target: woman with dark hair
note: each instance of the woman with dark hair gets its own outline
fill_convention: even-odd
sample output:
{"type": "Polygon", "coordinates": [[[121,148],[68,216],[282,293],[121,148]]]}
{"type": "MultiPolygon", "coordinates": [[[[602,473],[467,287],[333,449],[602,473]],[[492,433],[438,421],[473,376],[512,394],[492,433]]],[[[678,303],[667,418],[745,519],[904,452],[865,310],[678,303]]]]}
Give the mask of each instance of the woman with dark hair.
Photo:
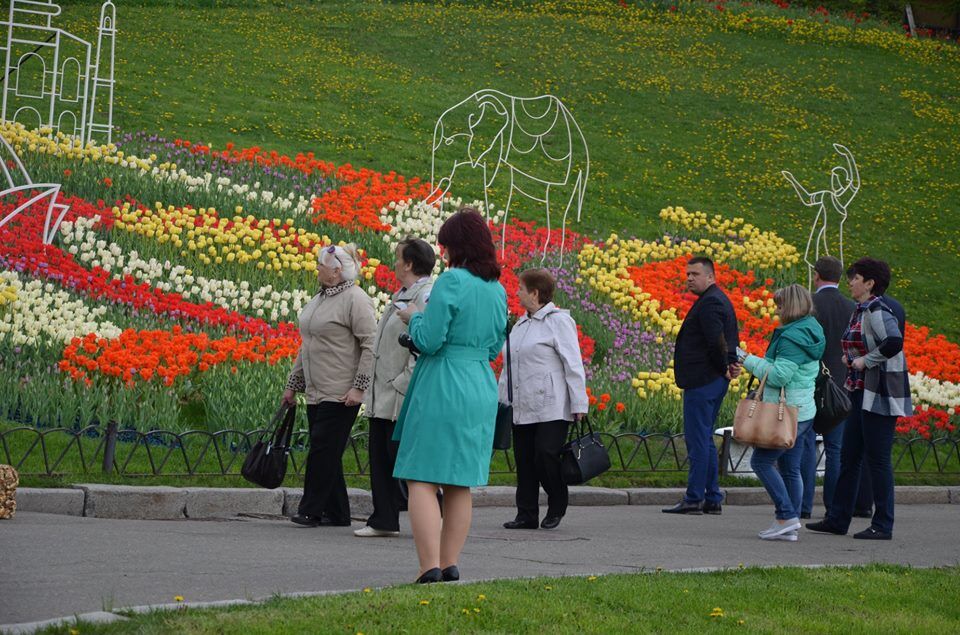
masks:
{"type": "Polygon", "coordinates": [[[535,268],[519,273],[517,296],[526,312],[513,328],[509,342],[509,373],[504,369],[499,378],[500,402],[508,403],[512,393],[514,453],[517,479],[516,518],[503,524],[506,529],[554,529],[559,525],[568,505],[568,488],[562,477],[560,455],[571,422],[578,421],[587,413],[589,404],[585,386],[585,375],[575,322],[568,311],[557,308],[552,300],[556,286],[555,277],[545,269],[535,268]],[[539,493],[541,485],[548,496],[546,516],[539,525],[539,493]]]}
{"type": "Polygon", "coordinates": [[[491,234],[484,218],[474,208],[464,207],[445,221],[437,237],[448,268],[437,280],[423,313],[415,303],[398,312],[420,354],[398,420],[394,437],[400,444],[393,476],[408,481],[408,508],[420,566],[419,583],[459,580],[458,560],[471,525],[472,505],[470,488],[487,484],[497,406],[497,384],[489,362],[496,358],[504,342],[507,310],[505,289],[498,282],[500,271],[491,234]],[[442,518],[436,495],[441,487],[443,494],[442,518]]]}
{"type": "Polygon", "coordinates": [[[908,372],[903,349],[903,336],[896,315],[882,298],[890,282],[890,269],[886,262],[862,257],[847,270],[850,292],[857,305],[841,343],[844,362],[848,368],[845,386],[850,393],[852,406],[843,434],[840,473],[832,505],[823,521],[806,524],[807,528],[814,531],[845,535],[852,520],[862,462],[865,458],[873,486],[874,513],[870,527],[853,535],[856,539],[891,540],[894,521],[894,489],[891,453],[897,417],[912,415],[912,407],[908,372]]]}
{"type": "Polygon", "coordinates": [[[396,312],[411,303],[425,304],[430,295],[433,283],[431,276],[437,259],[434,248],[424,240],[408,237],[398,243],[395,253],[394,273],[402,286],[393,296],[379,321],[373,344],[373,367],[371,387],[366,393],[364,404],[369,423],[369,456],[373,511],[364,527],[353,531],[357,537],[393,537],[399,535],[399,513],[405,502],[397,480],[392,477],[399,445],[392,439],[397,418],[412,375],[416,359],[409,349],[399,343],[398,338],[406,332],[406,327],[396,312]]]}

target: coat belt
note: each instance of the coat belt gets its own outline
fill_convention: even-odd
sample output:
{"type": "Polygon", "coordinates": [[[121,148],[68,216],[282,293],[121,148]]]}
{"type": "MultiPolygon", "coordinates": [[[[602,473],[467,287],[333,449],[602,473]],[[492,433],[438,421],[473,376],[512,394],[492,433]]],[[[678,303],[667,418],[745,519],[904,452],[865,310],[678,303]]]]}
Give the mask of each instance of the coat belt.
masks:
{"type": "Polygon", "coordinates": [[[460,345],[446,344],[435,355],[439,357],[444,357],[452,359],[476,361],[489,361],[489,352],[485,349],[460,345]]]}

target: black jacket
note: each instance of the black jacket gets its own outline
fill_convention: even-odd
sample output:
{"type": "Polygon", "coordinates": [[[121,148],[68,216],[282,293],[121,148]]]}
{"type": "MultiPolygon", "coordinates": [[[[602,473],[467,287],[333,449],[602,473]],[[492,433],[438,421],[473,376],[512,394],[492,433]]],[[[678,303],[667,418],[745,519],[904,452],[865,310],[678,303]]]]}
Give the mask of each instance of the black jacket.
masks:
{"type": "Polygon", "coordinates": [[[829,370],[833,379],[838,385],[842,386],[846,379],[847,369],[842,360],[841,339],[849,323],[856,306],[855,302],[841,293],[838,288],[828,287],[820,290],[813,294],[813,300],[816,312],[816,318],[822,327],[824,332],[826,344],[822,360],[829,370]]]}
{"type": "Polygon", "coordinates": [[[677,337],[674,355],[674,371],[677,386],[683,389],[703,386],[724,375],[729,364],[736,362],[736,348],[739,343],[738,325],[732,304],[723,291],[713,284],[694,303],[683,322],[677,337]]]}

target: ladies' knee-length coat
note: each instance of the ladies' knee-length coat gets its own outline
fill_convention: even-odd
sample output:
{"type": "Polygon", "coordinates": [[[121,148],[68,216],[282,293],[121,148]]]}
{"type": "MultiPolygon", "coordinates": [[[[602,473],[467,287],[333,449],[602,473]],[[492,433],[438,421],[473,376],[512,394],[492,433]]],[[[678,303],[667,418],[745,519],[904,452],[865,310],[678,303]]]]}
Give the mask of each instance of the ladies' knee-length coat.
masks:
{"type": "Polygon", "coordinates": [[[407,480],[470,487],[487,484],[498,398],[496,381],[489,362],[497,357],[505,339],[506,315],[506,291],[497,281],[486,281],[461,268],[450,268],[437,279],[425,310],[412,316],[409,325],[410,337],[421,351],[399,417],[394,436],[400,443],[394,477],[407,480]]]}

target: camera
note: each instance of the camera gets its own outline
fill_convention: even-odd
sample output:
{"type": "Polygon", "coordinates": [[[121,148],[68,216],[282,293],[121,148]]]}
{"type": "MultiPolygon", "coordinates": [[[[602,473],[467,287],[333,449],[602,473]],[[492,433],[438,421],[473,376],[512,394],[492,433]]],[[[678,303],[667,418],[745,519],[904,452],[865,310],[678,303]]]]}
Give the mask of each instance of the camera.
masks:
{"type": "Polygon", "coordinates": [[[421,351],[417,347],[408,333],[401,333],[398,337],[398,343],[403,347],[408,349],[414,356],[419,355],[421,351]]]}

